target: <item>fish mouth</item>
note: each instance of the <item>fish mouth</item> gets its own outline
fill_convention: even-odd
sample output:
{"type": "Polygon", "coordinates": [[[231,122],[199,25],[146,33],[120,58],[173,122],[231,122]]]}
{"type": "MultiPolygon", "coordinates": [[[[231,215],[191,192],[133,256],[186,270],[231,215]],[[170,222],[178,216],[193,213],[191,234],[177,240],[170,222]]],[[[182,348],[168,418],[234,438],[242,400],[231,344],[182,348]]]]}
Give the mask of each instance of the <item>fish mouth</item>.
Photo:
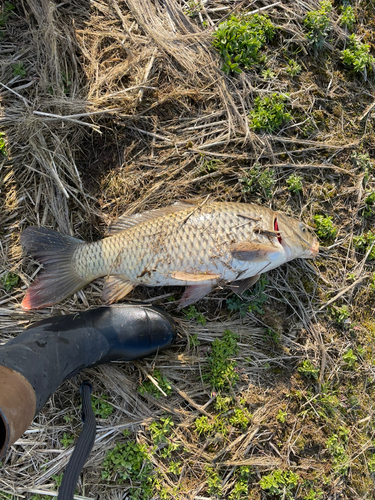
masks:
{"type": "Polygon", "coordinates": [[[319,251],[319,242],[316,240],[310,249],[312,257],[316,257],[318,255],[319,251]]]}

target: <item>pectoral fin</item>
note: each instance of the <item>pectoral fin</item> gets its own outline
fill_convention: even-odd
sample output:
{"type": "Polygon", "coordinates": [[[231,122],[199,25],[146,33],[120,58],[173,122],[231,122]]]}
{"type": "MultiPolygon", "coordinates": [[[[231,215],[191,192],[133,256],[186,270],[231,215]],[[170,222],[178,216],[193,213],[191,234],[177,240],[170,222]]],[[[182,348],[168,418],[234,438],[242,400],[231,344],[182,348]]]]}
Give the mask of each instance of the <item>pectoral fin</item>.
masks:
{"type": "Polygon", "coordinates": [[[109,275],[105,281],[105,283],[101,298],[104,303],[110,304],[118,301],[132,291],[134,284],[128,280],[125,276],[119,275],[109,275]]]}
{"type": "Polygon", "coordinates": [[[275,258],[279,252],[279,249],[275,246],[258,243],[246,242],[242,242],[240,243],[231,244],[230,251],[233,257],[234,258],[242,261],[255,262],[260,262],[271,258],[275,258]]]}
{"type": "Polygon", "coordinates": [[[243,280],[241,280],[233,281],[229,286],[229,288],[237,294],[240,295],[253,285],[259,280],[260,276],[261,275],[256,275],[243,280]]]}
{"type": "Polygon", "coordinates": [[[195,285],[188,286],[179,302],[179,309],[186,307],[196,302],[211,292],[212,288],[212,282],[207,284],[203,284],[195,285]]]}
{"type": "Polygon", "coordinates": [[[220,274],[198,273],[196,273],[182,272],[178,271],[171,274],[172,278],[186,282],[200,282],[219,279],[221,276],[220,274]]]}

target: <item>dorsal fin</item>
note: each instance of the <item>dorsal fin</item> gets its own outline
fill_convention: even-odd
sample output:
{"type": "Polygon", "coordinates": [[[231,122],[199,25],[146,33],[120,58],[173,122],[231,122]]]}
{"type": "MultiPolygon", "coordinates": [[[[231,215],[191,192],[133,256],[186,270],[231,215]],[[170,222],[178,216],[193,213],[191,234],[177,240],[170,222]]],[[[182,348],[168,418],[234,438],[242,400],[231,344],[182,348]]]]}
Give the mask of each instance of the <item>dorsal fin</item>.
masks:
{"type": "Polygon", "coordinates": [[[107,236],[111,236],[119,232],[129,229],[129,228],[147,221],[158,218],[164,216],[168,214],[174,213],[192,208],[196,205],[196,202],[182,201],[184,202],[177,202],[174,204],[167,207],[146,211],[131,215],[127,215],[125,214],[121,216],[116,220],[106,229],[105,234],[107,236]]]}

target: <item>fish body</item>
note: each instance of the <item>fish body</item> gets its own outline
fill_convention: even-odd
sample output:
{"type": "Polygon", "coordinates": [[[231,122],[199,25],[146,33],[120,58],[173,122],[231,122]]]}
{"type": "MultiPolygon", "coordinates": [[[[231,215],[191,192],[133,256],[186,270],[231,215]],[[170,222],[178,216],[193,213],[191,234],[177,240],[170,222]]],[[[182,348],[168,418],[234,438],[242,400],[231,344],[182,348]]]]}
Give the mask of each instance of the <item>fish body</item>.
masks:
{"type": "Polygon", "coordinates": [[[265,207],[252,204],[214,202],[200,205],[185,202],[131,216],[122,216],[111,226],[108,237],[90,244],[43,228],[28,228],[21,234],[21,243],[27,252],[45,264],[45,268],[29,289],[22,304],[25,309],[37,308],[56,303],[99,277],[107,276],[102,299],[108,303],[119,300],[139,284],[150,286],[188,285],[180,305],[185,306],[194,302],[208,293],[219,282],[241,282],[240,291],[244,288],[243,283],[254,282],[259,275],[295,258],[311,258],[318,253],[318,242],[303,223],[265,207]]]}

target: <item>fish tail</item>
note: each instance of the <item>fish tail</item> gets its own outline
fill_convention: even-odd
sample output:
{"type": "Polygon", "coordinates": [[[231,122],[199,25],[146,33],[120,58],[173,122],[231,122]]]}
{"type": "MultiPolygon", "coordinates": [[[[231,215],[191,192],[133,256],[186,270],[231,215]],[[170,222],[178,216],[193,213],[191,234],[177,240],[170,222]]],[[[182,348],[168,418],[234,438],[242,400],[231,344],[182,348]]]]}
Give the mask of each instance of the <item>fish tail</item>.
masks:
{"type": "Polygon", "coordinates": [[[35,309],[55,304],[71,295],[91,281],[91,279],[82,278],[77,272],[74,266],[73,259],[73,254],[78,247],[85,244],[83,241],[45,228],[29,227],[21,233],[21,245],[26,252],[37,260],[44,264],[44,268],[39,274],[37,278],[28,289],[21,305],[25,309],[35,309]]]}

